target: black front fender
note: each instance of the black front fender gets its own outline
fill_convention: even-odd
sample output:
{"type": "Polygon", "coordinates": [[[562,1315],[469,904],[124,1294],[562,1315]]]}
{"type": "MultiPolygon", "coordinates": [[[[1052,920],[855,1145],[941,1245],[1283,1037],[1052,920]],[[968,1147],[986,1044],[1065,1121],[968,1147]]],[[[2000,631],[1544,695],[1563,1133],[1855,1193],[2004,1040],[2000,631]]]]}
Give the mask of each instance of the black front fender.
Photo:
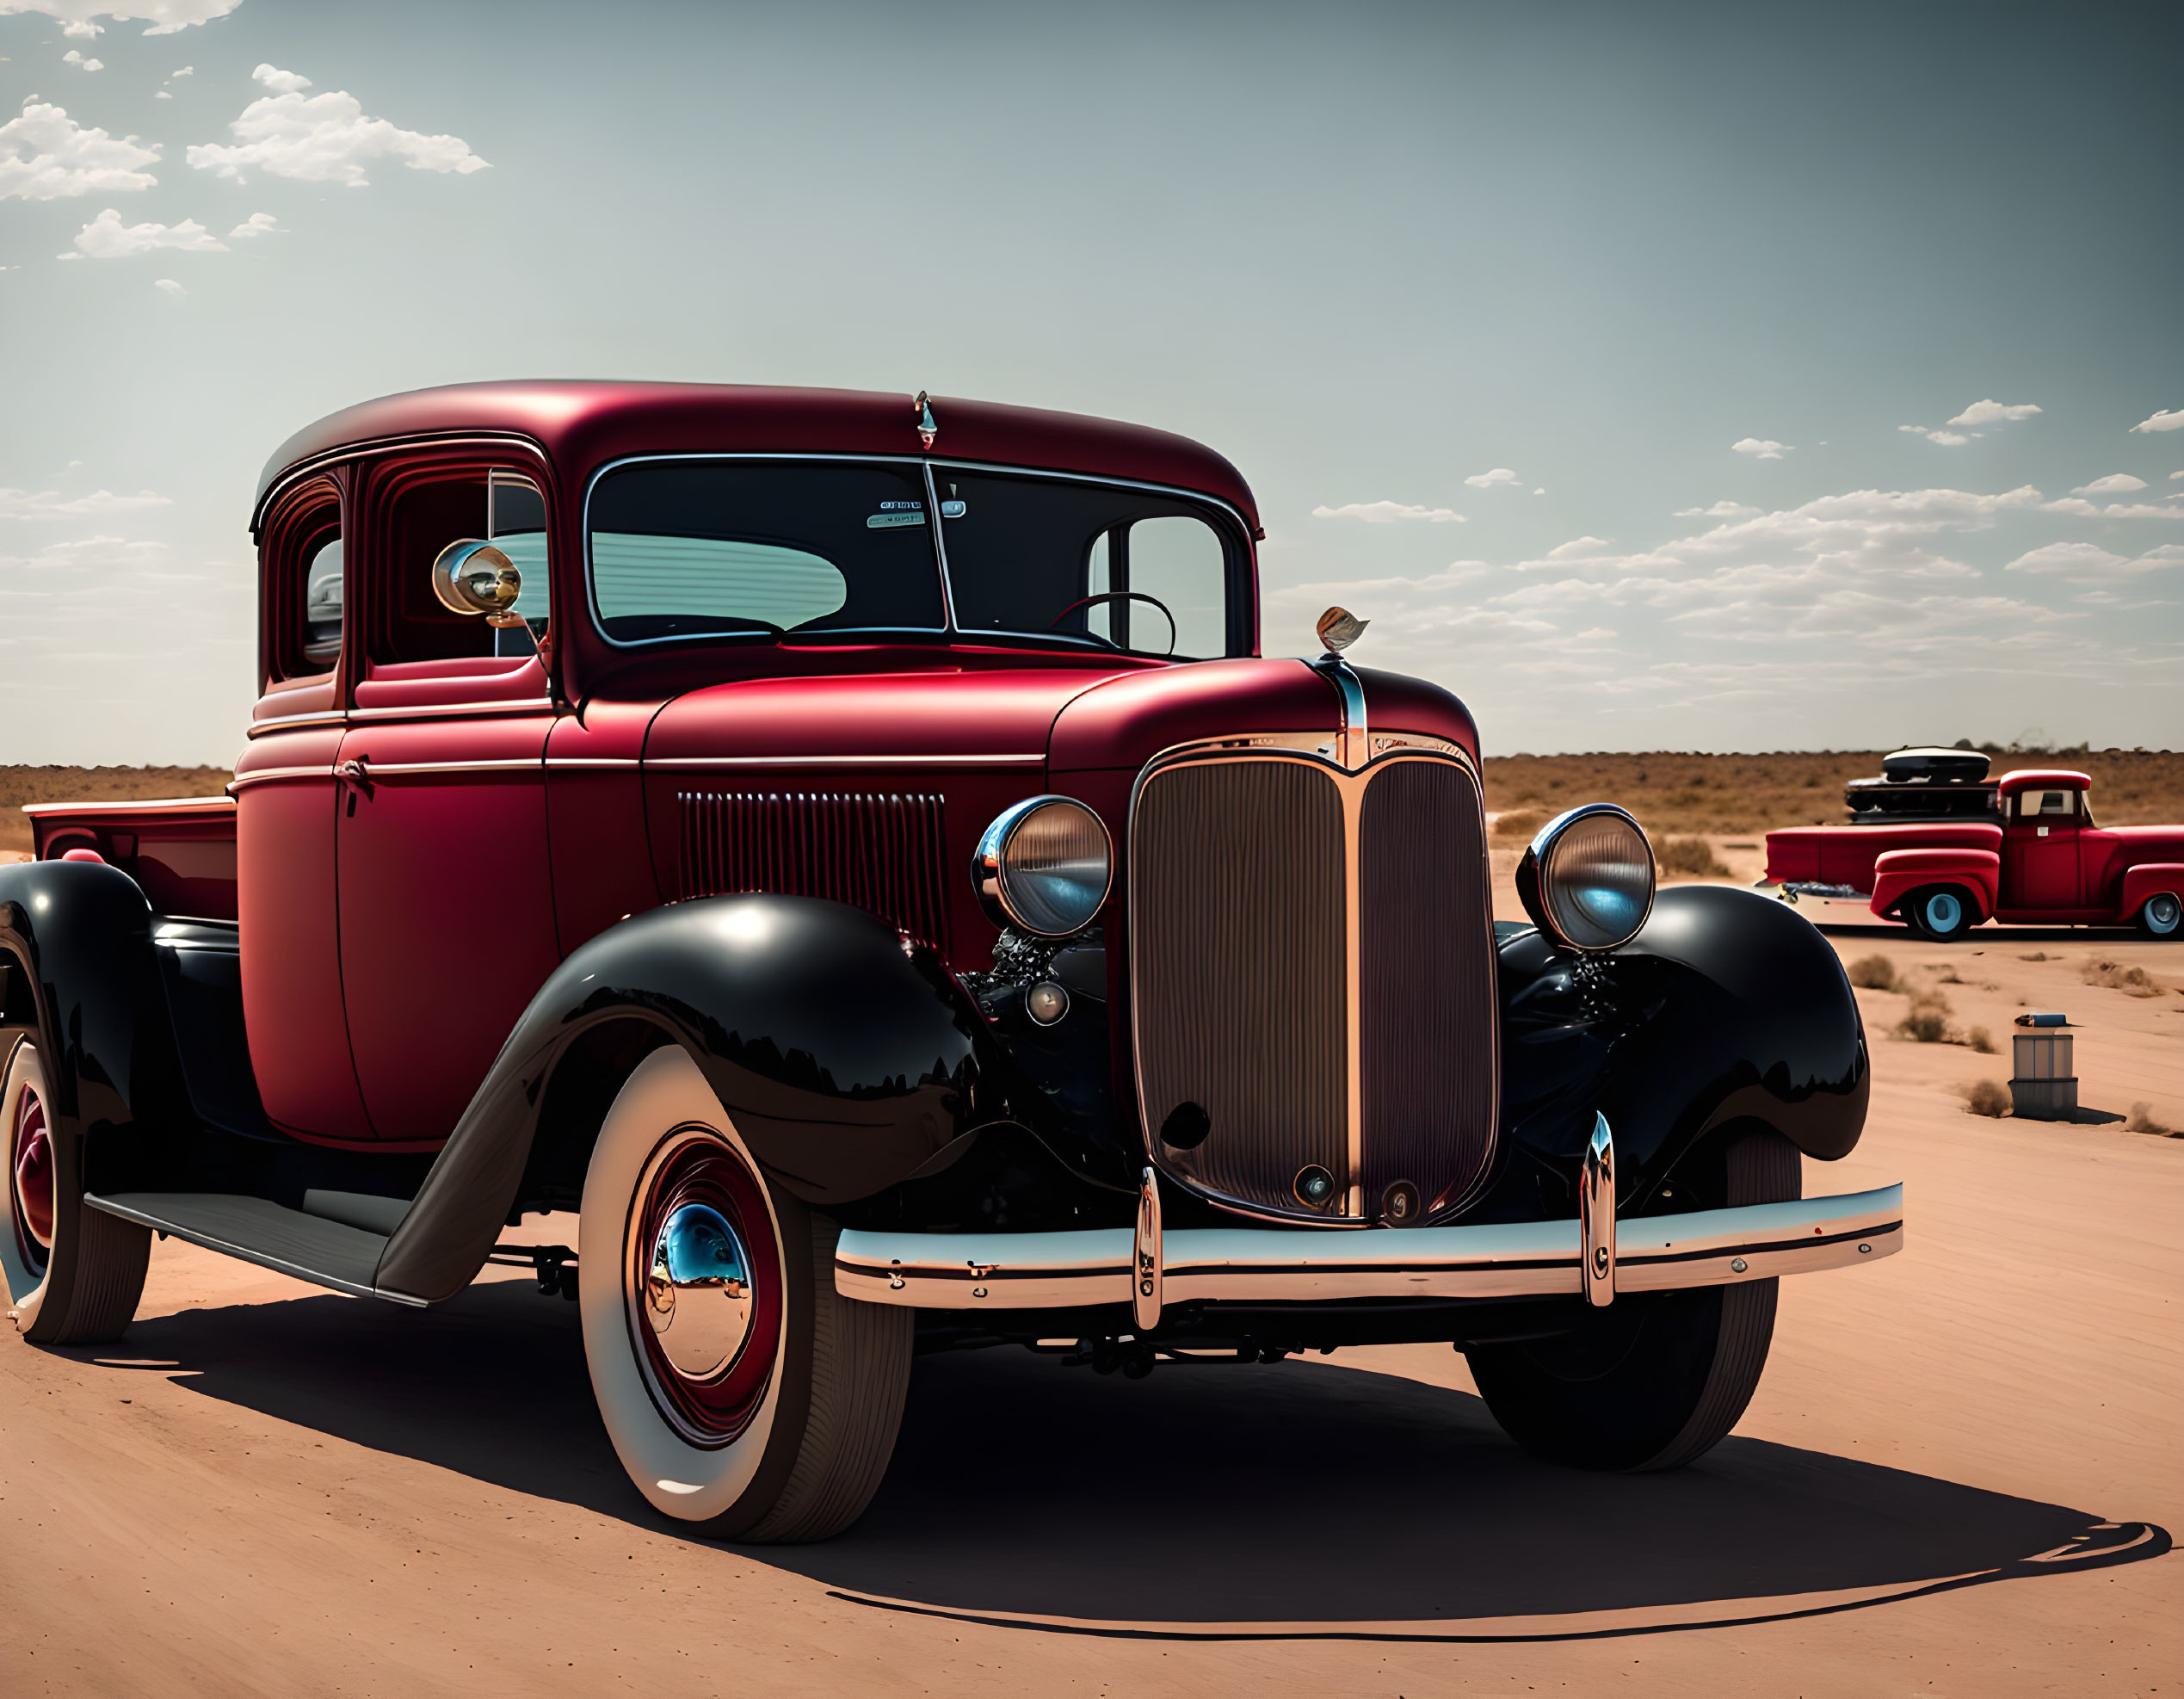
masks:
{"type": "Polygon", "coordinates": [[[1570,1181],[1596,1111],[1607,1115],[1616,1146],[1619,1190],[1626,1208],[1642,1207],[1685,1152],[1729,1121],[1757,1120],[1781,1133],[1807,1155],[1832,1161],[1850,1152],[1862,1131],[1870,1086],[1867,1047],[1855,1000],[1835,951],[1809,922],[1783,904],[1733,887],[1699,885],[1662,890],[1644,929],[1620,950],[1590,961],[1558,948],[1536,931],[1517,934],[1500,948],[1505,1073],[1504,1125],[1515,1159],[1570,1181]]]}
{"type": "Polygon", "coordinates": [[[865,911],[817,899],[752,894],[688,901],[645,912],[590,940],[561,964],[518,1022],[381,1259],[377,1284],[435,1302],[451,1295],[474,1276],[516,1199],[555,1071],[584,1036],[610,1027],[639,1033],[636,1052],[663,1041],[681,1044],[700,1066],[753,1153],[774,1182],[822,1208],[868,1197],[912,1176],[954,1140],[993,1124],[1038,1115],[970,999],[936,956],[865,911]]]}

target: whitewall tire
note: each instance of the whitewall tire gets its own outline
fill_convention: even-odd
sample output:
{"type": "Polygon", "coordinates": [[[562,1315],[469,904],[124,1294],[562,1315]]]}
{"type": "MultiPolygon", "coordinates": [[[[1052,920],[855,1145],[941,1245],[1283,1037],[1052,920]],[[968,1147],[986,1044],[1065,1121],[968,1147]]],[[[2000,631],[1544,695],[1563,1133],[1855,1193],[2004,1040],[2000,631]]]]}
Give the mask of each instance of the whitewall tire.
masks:
{"type": "Polygon", "coordinates": [[[716,1536],[757,1543],[824,1539],[854,1523],[877,1489],[891,1455],[906,1393],[912,1342],[911,1312],[846,1300],[835,1292],[832,1263],[839,1228],[766,1179],[704,1077],[687,1053],[672,1044],[653,1053],[631,1074],[607,1114],[590,1160],[582,1202],[579,1302],[589,1375],[606,1429],[632,1480],[657,1511],[716,1536]]]}

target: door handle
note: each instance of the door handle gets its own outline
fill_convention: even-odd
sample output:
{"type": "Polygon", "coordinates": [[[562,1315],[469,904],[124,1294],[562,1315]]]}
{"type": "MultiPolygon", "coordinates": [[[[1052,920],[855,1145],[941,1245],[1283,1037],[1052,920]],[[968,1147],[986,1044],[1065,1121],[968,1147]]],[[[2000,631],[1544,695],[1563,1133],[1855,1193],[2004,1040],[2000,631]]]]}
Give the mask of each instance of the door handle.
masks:
{"type": "Polygon", "coordinates": [[[334,770],[336,776],[348,789],[345,815],[351,818],[355,815],[357,799],[360,794],[368,800],[373,793],[367,757],[360,756],[338,762],[334,770]]]}

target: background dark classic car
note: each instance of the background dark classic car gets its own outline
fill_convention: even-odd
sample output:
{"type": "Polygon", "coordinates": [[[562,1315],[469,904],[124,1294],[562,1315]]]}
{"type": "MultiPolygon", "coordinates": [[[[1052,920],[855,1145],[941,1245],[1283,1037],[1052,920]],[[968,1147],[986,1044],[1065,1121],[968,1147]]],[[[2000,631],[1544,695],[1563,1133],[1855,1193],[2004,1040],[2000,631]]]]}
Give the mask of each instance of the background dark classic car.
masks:
{"type": "Polygon", "coordinates": [[[1619,809],[1593,804],[1548,825],[1520,872],[1533,926],[1495,925],[1472,718],[1447,691],[1345,660],[1363,623],[1330,609],[1317,662],[1260,657],[1252,494],[1225,460],[1177,436],[1085,418],[922,396],[655,385],[507,383],[394,396],[322,420],[275,454],[259,492],[262,694],[228,798],[40,810],[40,861],[0,869],[0,1022],[11,1226],[3,1243],[17,1327],[34,1342],[110,1338],[131,1319],[154,1228],[355,1294],[426,1306],[514,1255],[578,1305],[598,1402],[634,1485],[663,1513],[739,1539],[817,1539],[855,1519],[887,1467],[915,1350],[1058,1341],[1077,1361],[1140,1375],[1166,1356],[1256,1362],[1356,1342],[1450,1341],[1509,1432],[1540,1454],[1591,1468],[1667,1467],[1704,1451],[1737,1419],[1765,1362],[1780,1275],[1878,1258],[1902,1243],[1900,1189],[1801,1202],[1800,1157],[1841,1158],[1858,1140],[1868,1085],[1863,1032],[1834,952],[1786,907],[1718,887],[1655,893],[1649,846],[1619,809]],[[575,1248],[496,1249],[507,1224],[560,1210],[581,1221],[575,1248]]]}

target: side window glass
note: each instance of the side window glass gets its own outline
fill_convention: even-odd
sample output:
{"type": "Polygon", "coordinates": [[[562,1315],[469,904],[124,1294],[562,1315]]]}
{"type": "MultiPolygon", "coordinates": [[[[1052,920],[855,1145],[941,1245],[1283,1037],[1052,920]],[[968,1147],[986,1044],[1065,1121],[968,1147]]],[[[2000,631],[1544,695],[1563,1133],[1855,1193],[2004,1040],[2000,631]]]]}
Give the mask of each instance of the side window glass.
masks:
{"type": "MultiPolygon", "coordinates": [[[[1127,528],[1130,589],[1154,597],[1168,609],[1177,627],[1173,652],[1179,656],[1206,657],[1223,654],[1225,644],[1225,553],[1218,535],[1204,522],[1187,516],[1163,516],[1138,520],[1127,528]]],[[[1140,605],[1133,617],[1144,623],[1145,643],[1158,643],[1159,612],[1140,605]]]]}
{"type": "Polygon", "coordinates": [[[340,655],[343,623],[344,593],[342,541],[337,534],[315,547],[304,568],[304,629],[301,652],[306,662],[330,669],[340,655]]]}

